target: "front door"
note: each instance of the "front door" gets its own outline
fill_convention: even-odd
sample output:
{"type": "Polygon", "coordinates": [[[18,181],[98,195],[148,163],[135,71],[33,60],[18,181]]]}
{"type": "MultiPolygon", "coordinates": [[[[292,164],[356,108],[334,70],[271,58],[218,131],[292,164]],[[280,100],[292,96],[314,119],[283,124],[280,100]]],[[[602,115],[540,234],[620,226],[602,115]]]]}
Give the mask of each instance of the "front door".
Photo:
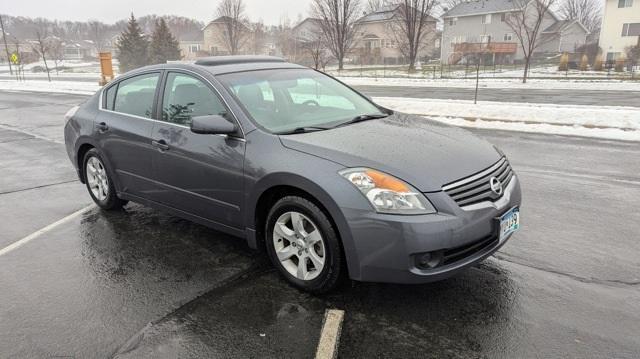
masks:
{"type": "Polygon", "coordinates": [[[245,150],[245,142],[241,137],[197,134],[190,131],[191,119],[196,116],[224,114],[231,121],[235,121],[215,91],[200,78],[181,72],[169,72],[166,77],[162,100],[162,109],[160,119],[153,127],[152,139],[157,149],[153,158],[155,176],[161,188],[156,194],[158,202],[214,222],[237,229],[242,227],[240,208],[243,195],[243,170],[245,150]]]}

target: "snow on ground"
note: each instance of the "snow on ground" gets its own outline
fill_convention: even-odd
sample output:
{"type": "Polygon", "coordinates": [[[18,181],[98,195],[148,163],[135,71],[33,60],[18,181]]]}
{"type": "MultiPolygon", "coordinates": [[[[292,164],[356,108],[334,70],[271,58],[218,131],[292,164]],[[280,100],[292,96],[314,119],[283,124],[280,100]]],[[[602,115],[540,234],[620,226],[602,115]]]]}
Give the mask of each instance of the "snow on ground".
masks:
{"type": "Polygon", "coordinates": [[[383,106],[402,112],[422,115],[456,117],[472,119],[497,120],[531,123],[543,123],[559,125],[576,125],[595,128],[614,128],[636,130],[640,130],[640,108],[630,107],[594,106],[563,105],[480,101],[474,105],[472,101],[460,100],[444,100],[386,97],[377,97],[373,100],[383,106]]]}
{"type": "MultiPolygon", "coordinates": [[[[640,81],[592,80],[563,80],[559,79],[555,80],[531,79],[524,85],[519,79],[480,79],[479,89],[504,88],[531,89],[556,89],[579,90],[622,91],[640,91],[640,81]]],[[[421,79],[395,78],[353,77],[339,77],[338,79],[352,86],[393,86],[422,87],[475,88],[475,79],[421,79]]]]}
{"type": "Polygon", "coordinates": [[[373,100],[383,106],[402,112],[420,115],[442,122],[465,127],[487,128],[528,132],[536,132],[624,140],[640,141],[640,109],[631,107],[589,106],[558,105],[521,103],[505,103],[484,101],[474,105],[472,101],[401,98],[378,97],[373,100]]]}
{"type": "Polygon", "coordinates": [[[430,116],[426,118],[452,125],[470,128],[491,129],[507,131],[512,131],[549,134],[586,137],[604,139],[640,142],[640,131],[631,131],[614,128],[608,128],[604,129],[598,128],[589,128],[581,126],[563,126],[547,124],[528,124],[521,122],[487,121],[481,120],[469,120],[461,118],[441,117],[436,117],[430,116]]]}
{"type": "Polygon", "coordinates": [[[0,90],[13,91],[29,91],[36,92],[59,93],[79,94],[90,95],[94,94],[100,87],[97,82],[63,81],[55,81],[49,82],[45,80],[34,80],[20,81],[20,82],[13,80],[0,80],[0,90]]]}

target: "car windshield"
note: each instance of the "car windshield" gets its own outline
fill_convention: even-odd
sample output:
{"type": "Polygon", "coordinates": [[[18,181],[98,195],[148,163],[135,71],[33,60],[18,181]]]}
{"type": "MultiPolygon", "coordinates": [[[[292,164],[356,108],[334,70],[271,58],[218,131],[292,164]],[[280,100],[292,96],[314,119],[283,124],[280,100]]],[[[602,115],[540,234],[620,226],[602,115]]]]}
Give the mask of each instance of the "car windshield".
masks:
{"type": "Polygon", "coordinates": [[[227,74],[219,77],[228,89],[232,91],[257,124],[268,131],[275,133],[290,133],[297,130],[321,130],[337,126],[354,120],[358,118],[375,118],[387,115],[365,98],[341,83],[319,72],[308,69],[276,69],[227,74]]]}

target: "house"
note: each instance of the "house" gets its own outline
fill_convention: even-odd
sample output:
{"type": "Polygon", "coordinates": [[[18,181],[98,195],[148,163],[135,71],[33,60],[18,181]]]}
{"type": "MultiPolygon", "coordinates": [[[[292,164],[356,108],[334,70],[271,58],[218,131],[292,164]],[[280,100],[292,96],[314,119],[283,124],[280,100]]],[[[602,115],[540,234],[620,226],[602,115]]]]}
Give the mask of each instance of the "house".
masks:
{"type": "MultiPolygon", "coordinates": [[[[210,55],[214,56],[231,54],[226,38],[228,24],[234,20],[231,18],[226,16],[222,16],[207,24],[203,29],[203,48],[200,50],[208,51],[210,55]]],[[[250,54],[249,34],[250,30],[245,24],[239,24],[240,28],[238,42],[238,47],[236,55],[250,54]]]]}
{"type": "Polygon", "coordinates": [[[611,61],[616,60],[621,57],[627,47],[633,46],[640,43],[640,0],[605,0],[604,14],[599,44],[606,56],[606,61],[611,61]]]}
{"type": "Polygon", "coordinates": [[[320,19],[310,17],[305,19],[291,29],[291,33],[292,47],[289,51],[289,60],[305,66],[314,66],[314,62],[311,53],[312,50],[318,42],[322,40],[323,32],[320,19]]]}
{"type": "Polygon", "coordinates": [[[209,56],[208,52],[204,50],[203,31],[200,32],[188,33],[181,35],[178,39],[179,46],[181,55],[181,59],[187,61],[192,61],[200,57],[209,56]]]}
{"type": "Polygon", "coordinates": [[[87,40],[80,41],[71,41],[63,43],[63,60],[81,60],[91,58],[97,58],[98,55],[93,41],[87,40]]]}
{"type": "MultiPolygon", "coordinates": [[[[492,64],[498,63],[502,64],[520,61],[525,57],[515,33],[508,23],[508,17],[513,13],[521,13],[525,11],[534,11],[525,1],[513,0],[472,0],[460,3],[444,13],[443,18],[444,23],[442,41],[441,63],[446,64],[453,64],[473,58],[482,57],[485,63],[492,64]]],[[[574,52],[579,47],[585,44],[588,33],[587,29],[577,21],[567,21],[559,19],[553,12],[549,10],[542,20],[538,43],[535,53],[547,53],[574,52]]]]}
{"type": "Polygon", "coordinates": [[[292,28],[292,34],[295,41],[302,43],[306,42],[315,41],[321,37],[322,35],[321,20],[316,18],[309,17],[305,19],[298,24],[292,28]]]}
{"type": "MultiPolygon", "coordinates": [[[[405,41],[396,27],[400,25],[401,9],[401,5],[396,4],[381,7],[376,11],[366,14],[355,22],[356,35],[356,43],[353,50],[358,58],[357,62],[364,64],[399,64],[407,62],[401,48],[403,42],[405,41]]],[[[418,53],[418,59],[424,59],[440,55],[436,53],[440,43],[438,39],[436,28],[437,20],[429,15],[421,47],[418,53]]]]}

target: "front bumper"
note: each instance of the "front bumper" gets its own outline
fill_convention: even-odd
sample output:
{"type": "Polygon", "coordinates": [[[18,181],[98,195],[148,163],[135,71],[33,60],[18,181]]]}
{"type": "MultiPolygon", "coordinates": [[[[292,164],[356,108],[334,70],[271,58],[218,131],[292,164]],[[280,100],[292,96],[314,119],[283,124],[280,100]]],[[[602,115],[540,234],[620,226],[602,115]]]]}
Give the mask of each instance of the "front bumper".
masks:
{"type": "Polygon", "coordinates": [[[521,191],[518,179],[515,175],[502,197],[494,203],[488,202],[463,211],[445,192],[430,193],[426,195],[439,211],[436,215],[406,216],[380,214],[369,211],[352,209],[342,209],[350,228],[355,250],[359,275],[352,275],[352,279],[362,281],[400,283],[424,283],[445,279],[483,260],[498,250],[509,238],[498,241],[498,218],[512,208],[521,205],[521,191]],[[450,260],[435,268],[429,269],[419,265],[417,258],[428,252],[449,253],[450,260]]]}

